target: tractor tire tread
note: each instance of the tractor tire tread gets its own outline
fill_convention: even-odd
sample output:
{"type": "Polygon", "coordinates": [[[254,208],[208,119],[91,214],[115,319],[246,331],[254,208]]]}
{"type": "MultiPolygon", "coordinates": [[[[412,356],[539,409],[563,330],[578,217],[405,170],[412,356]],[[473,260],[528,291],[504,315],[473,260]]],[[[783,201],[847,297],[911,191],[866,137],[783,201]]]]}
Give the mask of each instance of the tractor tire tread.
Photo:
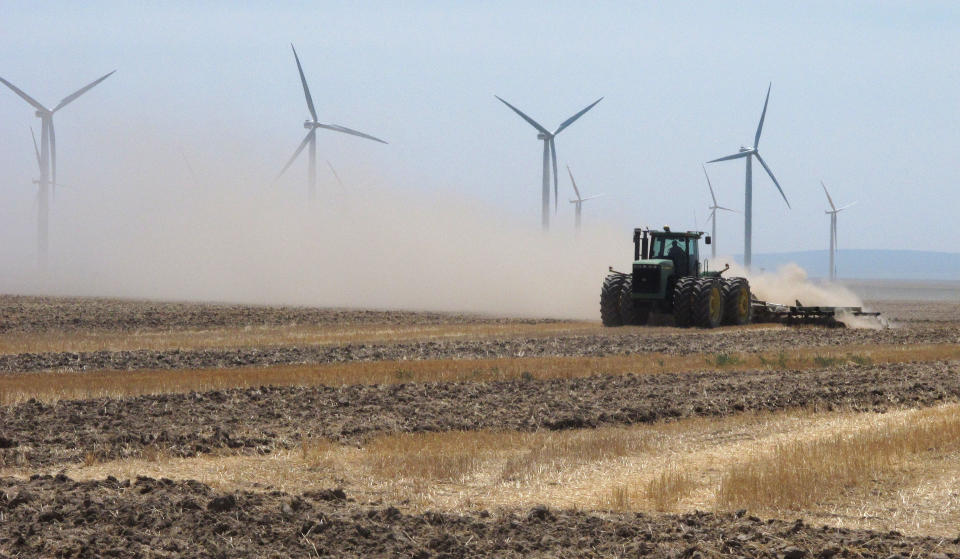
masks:
{"type": "Polygon", "coordinates": [[[741,312],[738,304],[744,290],[746,290],[748,300],[752,298],[750,290],[749,281],[745,278],[737,277],[724,279],[722,287],[724,292],[724,307],[723,324],[734,325],[744,325],[752,323],[752,305],[748,305],[747,311],[745,315],[741,312]]]}
{"type": "Polygon", "coordinates": [[[693,289],[698,279],[694,277],[682,277],[675,283],[673,295],[673,314],[676,327],[691,327],[693,320],[692,307],[693,299],[692,301],[693,289]]]}
{"type": "MultiPolygon", "coordinates": [[[[718,326],[721,322],[720,320],[714,321],[711,315],[710,301],[714,287],[718,287],[718,280],[711,278],[701,278],[696,281],[693,292],[693,316],[695,325],[702,328],[712,328],[718,326]]],[[[720,292],[721,299],[724,293],[721,287],[720,292]]]]}
{"type": "Polygon", "coordinates": [[[627,276],[619,273],[611,273],[606,276],[602,285],[600,303],[600,311],[602,324],[607,327],[623,326],[623,321],[620,311],[620,299],[627,276]]]}

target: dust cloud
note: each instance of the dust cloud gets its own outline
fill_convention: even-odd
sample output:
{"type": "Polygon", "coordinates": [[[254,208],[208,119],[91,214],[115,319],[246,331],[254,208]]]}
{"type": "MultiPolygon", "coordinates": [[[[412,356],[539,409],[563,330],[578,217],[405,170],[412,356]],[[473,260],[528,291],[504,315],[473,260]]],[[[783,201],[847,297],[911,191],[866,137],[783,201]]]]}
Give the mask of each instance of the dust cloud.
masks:
{"type": "Polygon", "coordinates": [[[772,272],[754,270],[749,272],[738,266],[731,266],[731,271],[724,275],[748,277],[754,297],[768,302],[786,305],[794,305],[798,301],[807,306],[863,306],[862,301],[855,293],[841,285],[833,283],[814,283],[809,279],[806,271],[795,263],[789,263],[772,272]]]}
{"type": "MultiPolygon", "coordinates": [[[[345,192],[321,181],[319,199],[308,202],[303,178],[272,186],[269,180],[215,184],[140,178],[86,191],[67,200],[61,194],[52,221],[50,263],[46,273],[39,272],[33,245],[0,253],[0,293],[47,294],[336,307],[454,311],[524,317],[548,317],[597,320],[600,286],[608,266],[628,262],[632,251],[631,232],[585,226],[581,235],[574,233],[570,212],[552,217],[556,227],[546,234],[539,230],[539,215],[531,213],[528,222],[473,201],[435,193],[415,193],[371,187],[345,192]]],[[[24,220],[24,237],[34,232],[32,220],[24,220]]]]}

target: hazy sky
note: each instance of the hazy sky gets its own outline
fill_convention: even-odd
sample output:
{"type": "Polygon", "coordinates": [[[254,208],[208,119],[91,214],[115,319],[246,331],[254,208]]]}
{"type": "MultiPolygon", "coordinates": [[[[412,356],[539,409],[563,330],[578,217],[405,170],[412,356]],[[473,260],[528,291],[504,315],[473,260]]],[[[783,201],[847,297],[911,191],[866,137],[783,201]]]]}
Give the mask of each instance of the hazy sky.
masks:
{"type": "MultiPolygon", "coordinates": [[[[334,133],[320,133],[320,189],[329,193],[338,187],[321,162],[329,158],[352,190],[374,185],[404,192],[473,198],[539,228],[541,151],[535,130],[494,99],[497,93],[551,129],[601,95],[606,99],[557,138],[561,172],[561,226],[572,224],[571,189],[563,166],[570,164],[585,195],[608,195],[585,206],[584,226],[601,221],[621,227],[626,238],[635,224],[706,228],[708,195],[699,163],[751,144],[768,81],[774,82],[761,148],[794,207],[788,211],[771,182],[754,167],[754,251],[761,252],[827,248],[828,220],[819,180],[824,179],[839,203],[860,202],[840,218],[841,248],[958,250],[960,122],[960,4],[930,2],[669,2],[665,3],[529,2],[22,2],[0,0],[0,74],[50,107],[78,87],[115,68],[118,73],[56,115],[61,182],[75,188],[60,198],[95,196],[99,183],[122,175],[133,193],[144,173],[162,173],[174,180],[191,181],[184,155],[202,182],[238,180],[288,190],[291,197],[305,197],[306,161],[299,161],[277,187],[268,184],[302,138],[306,109],[289,44],[296,43],[322,121],[342,124],[389,140],[388,146],[334,133]]],[[[4,87],[0,91],[0,231],[6,239],[32,239],[35,166],[28,128],[39,124],[28,105],[4,87]]],[[[743,207],[743,162],[735,161],[708,166],[723,206],[743,207]]],[[[721,215],[721,236],[732,253],[742,248],[742,217],[721,215]]]]}

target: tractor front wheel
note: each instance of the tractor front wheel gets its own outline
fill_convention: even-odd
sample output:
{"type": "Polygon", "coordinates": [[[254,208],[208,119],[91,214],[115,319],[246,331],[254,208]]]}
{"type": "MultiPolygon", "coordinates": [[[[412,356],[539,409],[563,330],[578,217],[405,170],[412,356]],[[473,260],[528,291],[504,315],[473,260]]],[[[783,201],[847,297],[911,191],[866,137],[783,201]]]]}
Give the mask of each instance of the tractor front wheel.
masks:
{"type": "Polygon", "coordinates": [[[603,283],[601,292],[600,307],[601,320],[603,325],[609,327],[619,326],[623,325],[623,320],[620,313],[620,299],[627,276],[617,273],[612,273],[607,275],[603,283]]]}
{"type": "Polygon", "coordinates": [[[693,322],[693,290],[697,280],[695,277],[685,277],[678,279],[674,287],[672,305],[675,324],[678,327],[690,327],[693,322]]]}
{"type": "Polygon", "coordinates": [[[632,278],[628,275],[623,285],[620,297],[619,306],[620,314],[623,324],[628,325],[644,325],[648,322],[650,311],[649,307],[642,304],[638,304],[632,297],[632,278]]]}
{"type": "Polygon", "coordinates": [[[740,325],[744,325],[752,323],[752,316],[751,293],[749,283],[746,278],[731,278],[724,281],[724,300],[725,298],[723,324],[740,325]]]}
{"type": "Polygon", "coordinates": [[[714,328],[721,324],[724,314],[724,293],[721,287],[721,282],[712,278],[701,278],[695,283],[693,294],[693,309],[694,321],[697,326],[704,328],[714,328]]]}

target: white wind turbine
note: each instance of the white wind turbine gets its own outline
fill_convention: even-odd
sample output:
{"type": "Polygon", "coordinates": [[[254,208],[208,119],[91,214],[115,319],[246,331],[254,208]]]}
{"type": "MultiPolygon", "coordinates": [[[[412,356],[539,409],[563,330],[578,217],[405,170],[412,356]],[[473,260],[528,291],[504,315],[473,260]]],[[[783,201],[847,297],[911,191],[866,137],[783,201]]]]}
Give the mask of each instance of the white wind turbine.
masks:
{"type": "Polygon", "coordinates": [[[539,131],[537,138],[543,141],[542,209],[542,226],[544,230],[549,229],[549,210],[550,192],[549,188],[550,178],[550,161],[552,161],[554,189],[555,211],[557,210],[558,194],[557,160],[555,142],[555,137],[603,99],[603,96],[566,120],[552,133],[521,111],[500,97],[494,96],[539,131]]]}
{"type": "Polygon", "coordinates": [[[789,208],[790,204],[777,180],[768,166],[759,153],[758,148],[772,85],[770,83],[759,123],[756,131],[754,143],[752,147],[741,146],[738,153],[706,162],[711,163],[741,158],[745,158],[746,166],[744,216],[745,214],[744,247],[744,263],[747,268],[751,267],[752,253],[752,160],[755,156],[776,186],[789,208]]]}
{"type": "Polygon", "coordinates": [[[53,109],[49,109],[8,81],[0,77],[0,81],[36,109],[35,114],[41,121],[41,140],[38,152],[39,156],[40,171],[38,201],[38,256],[41,267],[46,268],[49,242],[48,231],[49,212],[48,187],[52,186],[54,193],[57,185],[56,138],[52,115],[112,75],[116,71],[112,71],[74,92],[61,100],[53,109]]]}
{"type": "Polygon", "coordinates": [[[576,200],[570,200],[570,203],[575,204],[575,226],[577,231],[579,231],[581,227],[581,220],[582,206],[583,202],[592,199],[599,198],[605,194],[600,194],[584,198],[581,196],[569,166],[567,164],[567,168],[571,181],[572,185],[576,195],[576,200]]]}
{"type": "Polygon", "coordinates": [[[729,212],[740,213],[736,210],[720,206],[719,206],[710,180],[706,170],[705,165],[701,164],[709,187],[712,200],[712,205],[708,207],[711,210],[707,221],[712,221],[711,242],[711,258],[715,260],[717,252],[717,219],[716,215],[718,210],[731,211],[729,212]]]}
{"type": "Polygon", "coordinates": [[[837,240],[837,214],[856,204],[856,201],[839,208],[836,207],[822,179],[821,183],[829,203],[831,209],[825,211],[826,214],[830,215],[830,245],[829,264],[830,268],[829,275],[830,281],[834,281],[837,275],[836,264],[837,240]]]}
{"type": "Polygon", "coordinates": [[[375,137],[343,126],[332,124],[324,124],[319,122],[312,97],[307,84],[302,67],[295,49],[291,43],[291,48],[294,54],[311,119],[305,121],[303,126],[309,131],[286,164],[277,176],[277,180],[288,169],[307,145],[309,145],[308,193],[310,199],[314,199],[316,195],[316,129],[321,128],[352,135],[387,144],[387,142],[375,137]]]}

